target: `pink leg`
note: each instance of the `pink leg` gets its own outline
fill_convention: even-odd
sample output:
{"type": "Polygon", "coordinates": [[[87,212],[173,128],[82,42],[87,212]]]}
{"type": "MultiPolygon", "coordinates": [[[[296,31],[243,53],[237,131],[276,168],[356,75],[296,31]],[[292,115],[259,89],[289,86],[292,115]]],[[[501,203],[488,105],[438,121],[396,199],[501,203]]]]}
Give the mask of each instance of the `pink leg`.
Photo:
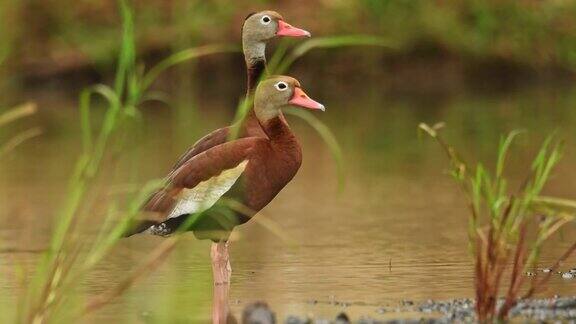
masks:
{"type": "Polygon", "coordinates": [[[212,312],[212,324],[228,324],[229,310],[229,285],[225,284],[226,285],[218,285],[214,286],[212,312]]]}
{"type": "Polygon", "coordinates": [[[213,275],[214,285],[214,289],[212,313],[212,322],[215,324],[226,324],[229,313],[229,293],[231,270],[228,251],[228,242],[221,242],[217,243],[213,243],[211,247],[211,252],[213,275]]]}
{"type": "Polygon", "coordinates": [[[231,269],[228,250],[229,244],[228,242],[220,242],[216,243],[212,243],[211,250],[212,267],[213,273],[214,285],[222,285],[229,284],[231,275],[231,269]]]}

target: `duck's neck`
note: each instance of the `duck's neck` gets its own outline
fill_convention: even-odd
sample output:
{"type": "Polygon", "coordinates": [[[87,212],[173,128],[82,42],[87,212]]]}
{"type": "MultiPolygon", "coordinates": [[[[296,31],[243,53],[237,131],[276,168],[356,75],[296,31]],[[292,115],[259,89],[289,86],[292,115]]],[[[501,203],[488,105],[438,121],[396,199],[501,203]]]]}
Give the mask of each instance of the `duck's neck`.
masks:
{"type": "Polygon", "coordinates": [[[248,35],[243,34],[242,45],[247,68],[248,79],[248,83],[247,94],[252,94],[256,86],[258,81],[265,69],[266,63],[266,43],[261,41],[254,41],[250,39],[248,35]]]}
{"type": "Polygon", "coordinates": [[[265,56],[256,60],[246,60],[247,74],[247,95],[251,95],[255,92],[256,87],[266,68],[266,61],[265,56]]]}
{"type": "MultiPolygon", "coordinates": [[[[265,43],[261,42],[257,43],[252,43],[249,41],[243,40],[243,47],[247,70],[247,91],[246,95],[249,96],[253,95],[257,85],[266,69],[265,47],[265,43]]],[[[260,128],[259,123],[254,112],[254,109],[250,109],[245,117],[244,122],[245,128],[260,128]]]]}
{"type": "Polygon", "coordinates": [[[287,122],[284,116],[280,111],[276,116],[264,119],[259,119],[260,124],[262,128],[266,134],[273,144],[286,144],[290,145],[297,144],[296,139],[287,122]]]}

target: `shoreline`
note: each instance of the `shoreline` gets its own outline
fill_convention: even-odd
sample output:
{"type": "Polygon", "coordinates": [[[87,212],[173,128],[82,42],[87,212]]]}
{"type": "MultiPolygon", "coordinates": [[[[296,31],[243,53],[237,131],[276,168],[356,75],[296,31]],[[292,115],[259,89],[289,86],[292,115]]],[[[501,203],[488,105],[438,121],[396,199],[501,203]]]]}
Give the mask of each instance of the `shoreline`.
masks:
{"type": "MultiPolygon", "coordinates": [[[[437,324],[452,323],[476,323],[475,308],[475,300],[468,298],[445,300],[428,300],[420,302],[405,300],[399,302],[397,306],[374,306],[374,312],[380,315],[368,314],[355,317],[347,315],[346,308],[354,303],[339,301],[311,301],[315,304],[325,304],[344,307],[343,310],[337,311],[332,318],[324,317],[312,317],[300,314],[289,315],[284,318],[277,319],[273,322],[266,321],[274,316],[274,310],[269,309],[266,303],[259,302],[247,305],[244,309],[242,319],[249,318],[256,316],[261,323],[275,323],[297,324],[318,323],[335,323],[339,324],[352,323],[370,324],[383,323],[433,323],[437,324]],[[386,316],[386,319],[376,318],[386,316]]],[[[509,321],[533,322],[560,321],[576,320],[576,295],[572,296],[557,296],[550,298],[532,298],[520,301],[511,309],[509,321]]],[[[504,299],[499,299],[498,306],[502,305],[504,299]]]]}

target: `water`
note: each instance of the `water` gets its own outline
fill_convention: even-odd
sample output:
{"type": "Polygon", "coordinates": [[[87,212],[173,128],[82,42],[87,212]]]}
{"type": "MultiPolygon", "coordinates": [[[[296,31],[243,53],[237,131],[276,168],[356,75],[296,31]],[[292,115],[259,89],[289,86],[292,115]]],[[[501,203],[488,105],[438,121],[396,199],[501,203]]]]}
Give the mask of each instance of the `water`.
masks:
{"type": "MultiPolygon", "coordinates": [[[[576,177],[573,168],[576,158],[574,147],[575,98],[569,89],[534,89],[502,94],[442,94],[434,96],[393,96],[381,90],[378,82],[367,87],[340,84],[337,92],[324,85],[310,86],[309,94],[325,103],[328,111],[317,116],[328,123],[341,142],[345,156],[346,187],[339,193],[330,153],[311,129],[298,120],[289,119],[305,150],[303,166],[296,178],[262,213],[268,221],[250,223],[237,228],[231,247],[233,274],[230,295],[231,308],[238,317],[245,304],[258,300],[266,300],[282,319],[288,314],[334,316],[343,309],[353,316],[383,317],[375,311],[382,305],[394,305],[403,300],[447,299],[472,296],[473,271],[466,238],[467,211],[463,197],[446,172],[448,164],[439,147],[427,138],[418,136],[418,122],[447,122],[446,137],[471,160],[493,161],[500,134],[520,127],[529,131],[520,142],[510,163],[512,177],[518,181],[529,166],[528,159],[545,135],[555,130],[566,139],[566,154],[545,193],[575,199],[576,177]],[[334,304],[346,301],[347,307],[334,304]]],[[[0,223],[2,291],[14,291],[17,286],[13,268],[17,263],[32,270],[40,252],[45,248],[55,211],[61,203],[79,144],[73,101],[55,94],[37,96],[41,114],[28,124],[42,125],[45,135],[22,146],[1,164],[0,183],[0,223]]],[[[88,317],[89,322],[113,321],[136,322],[166,318],[185,320],[206,320],[210,315],[211,289],[208,242],[196,241],[190,234],[160,269],[143,279],[125,295],[104,309],[88,317]]],[[[134,175],[140,181],[161,177],[180,153],[202,133],[225,123],[230,116],[231,101],[209,96],[198,101],[203,122],[193,129],[182,115],[165,108],[144,109],[143,135],[130,141],[130,148],[120,154],[140,154],[137,167],[120,164],[121,173],[114,178],[105,178],[92,195],[91,217],[95,227],[116,191],[134,175]]],[[[82,296],[91,297],[113,287],[162,242],[162,238],[139,236],[122,241],[80,286],[82,296]]],[[[545,264],[561,253],[575,233],[574,227],[568,228],[548,246],[543,256],[545,264]]],[[[554,278],[544,296],[576,293],[576,282],[554,278]]],[[[3,293],[0,302],[11,303],[14,295],[3,293]]],[[[569,268],[576,263],[574,258],[562,268],[569,268]]]]}

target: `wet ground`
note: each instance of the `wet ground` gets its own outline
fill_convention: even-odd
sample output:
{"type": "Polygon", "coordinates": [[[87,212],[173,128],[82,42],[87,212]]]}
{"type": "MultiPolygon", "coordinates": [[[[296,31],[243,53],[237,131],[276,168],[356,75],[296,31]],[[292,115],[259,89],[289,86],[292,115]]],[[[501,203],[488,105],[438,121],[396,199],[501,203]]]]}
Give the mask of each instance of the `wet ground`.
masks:
{"type": "MultiPolygon", "coordinates": [[[[396,306],[380,307],[376,311],[382,318],[378,319],[376,315],[366,315],[355,318],[351,318],[344,310],[332,318],[312,318],[304,316],[288,316],[283,322],[287,324],[330,323],[344,324],[349,323],[374,324],[379,323],[433,323],[437,324],[450,323],[476,323],[475,302],[471,299],[453,299],[443,301],[428,300],[423,302],[416,302],[409,300],[403,300],[396,306]]],[[[561,322],[572,321],[576,320],[576,297],[565,297],[555,296],[551,298],[521,300],[510,310],[509,319],[514,322],[561,322]]],[[[497,305],[503,304],[502,299],[497,305]]]]}

